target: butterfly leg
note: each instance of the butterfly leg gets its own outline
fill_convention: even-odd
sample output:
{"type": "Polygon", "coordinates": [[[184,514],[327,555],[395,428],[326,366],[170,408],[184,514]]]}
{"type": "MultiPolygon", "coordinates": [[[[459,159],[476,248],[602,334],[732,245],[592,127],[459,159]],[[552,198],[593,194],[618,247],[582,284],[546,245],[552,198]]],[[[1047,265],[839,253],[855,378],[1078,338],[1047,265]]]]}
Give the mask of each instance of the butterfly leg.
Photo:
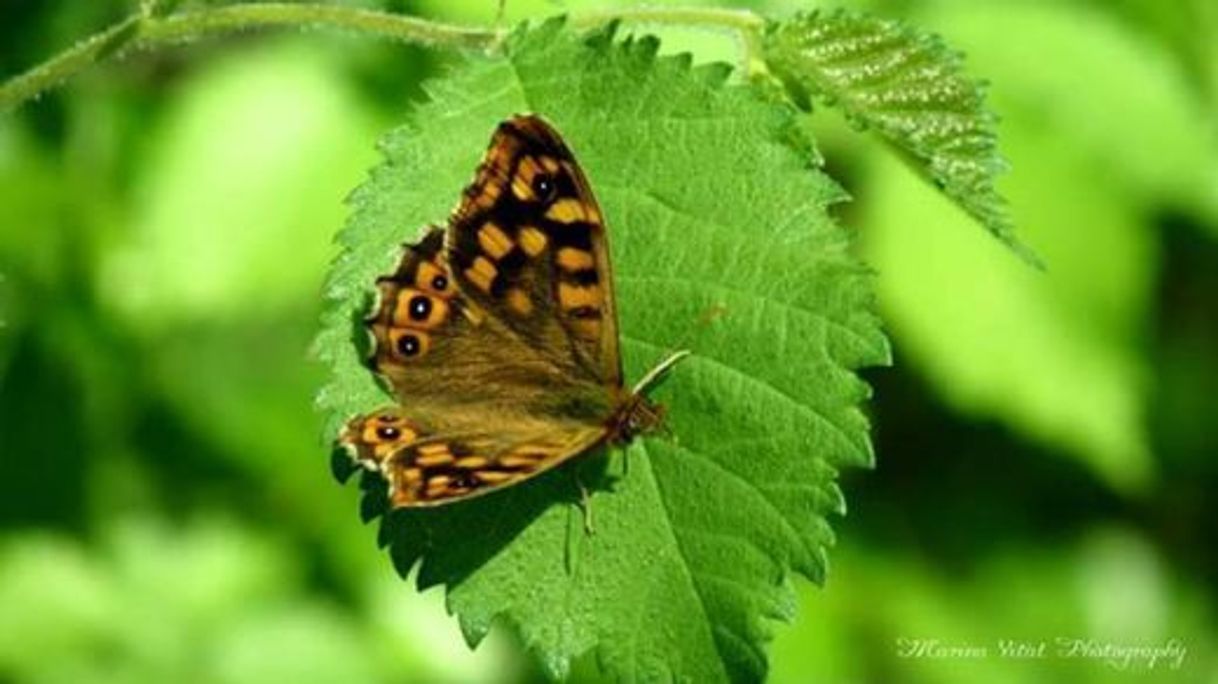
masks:
{"type": "Polygon", "coordinates": [[[576,483],[580,492],[580,499],[579,504],[583,517],[583,525],[586,536],[593,536],[595,532],[593,521],[591,495],[589,491],[577,474],[576,483]]]}
{"type": "Polygon", "coordinates": [[[620,450],[622,461],[622,473],[620,479],[624,480],[628,478],[630,467],[630,448],[620,450]]]}

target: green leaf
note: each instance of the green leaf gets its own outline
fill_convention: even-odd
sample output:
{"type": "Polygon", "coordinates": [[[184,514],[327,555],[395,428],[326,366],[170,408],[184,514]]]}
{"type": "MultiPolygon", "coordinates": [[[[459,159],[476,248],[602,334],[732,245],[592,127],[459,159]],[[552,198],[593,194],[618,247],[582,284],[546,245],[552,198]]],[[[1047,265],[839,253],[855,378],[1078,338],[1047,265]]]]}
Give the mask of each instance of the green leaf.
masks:
{"type": "Polygon", "coordinates": [[[809,104],[809,96],[819,96],[827,105],[840,107],[856,126],[873,129],[898,149],[910,155],[916,168],[930,177],[934,184],[992,233],[1029,263],[1040,266],[1038,257],[1017,239],[1003,199],[994,187],[996,176],[1007,168],[998,152],[992,114],[985,108],[982,86],[964,75],[960,55],[948,49],[938,37],[916,31],[896,22],[853,12],[839,11],[829,14],[814,12],[769,25],[763,48],[767,64],[799,102],[809,104]]]}
{"type": "MultiPolygon", "coordinates": [[[[512,35],[505,57],[476,59],[428,89],[433,98],[382,143],[387,160],[353,196],[354,215],[340,237],[343,249],[326,290],[332,302],[316,347],[334,374],[318,401],[329,413],[329,435],[348,417],[388,401],[360,361],[353,337],[377,276],[392,269],[402,242],[446,216],[470,177],[497,122],[518,111],[540,112],[561,130],[584,167],[608,217],[626,373],[633,380],[679,339],[694,352],[656,397],[668,405],[672,436],[638,439],[627,450],[628,464],[588,454],[553,472],[489,497],[430,510],[398,511],[384,516],[381,534],[403,576],[418,563],[420,587],[443,584],[469,643],[477,645],[496,620],[511,625],[554,677],[565,675],[573,658],[592,651],[605,671],[621,681],[755,681],[764,676],[768,619],[792,617],[791,570],[819,581],[825,570],[824,548],[833,541],[825,516],[845,509],[834,479],[838,467],[872,463],[866,420],[857,406],[870,392],[851,370],[888,361],[888,349],[871,310],[870,278],[849,252],[850,238],[825,212],[843,193],[808,162],[810,142],[800,140],[793,110],[761,100],[746,86],[728,85],[723,65],[692,68],[687,57],[657,58],[654,38],[614,40],[612,29],[580,40],[554,22],[512,35]],[[595,536],[582,534],[575,471],[594,488],[595,536]],[[715,324],[701,327],[697,321],[716,306],[726,311],[715,324]]],[[[368,518],[384,514],[384,484],[367,475],[363,511],[368,518]]]]}
{"type": "Polygon", "coordinates": [[[996,420],[1078,462],[1119,492],[1134,493],[1152,486],[1158,470],[1146,419],[1153,389],[1145,339],[1152,326],[1158,247],[1152,216],[1163,205],[1202,207],[1186,199],[1205,176],[1211,152],[1204,143],[1200,117],[1191,118],[1188,92],[1166,58],[1132,32],[1095,11],[1077,7],[1010,2],[978,7],[959,5],[927,11],[917,18],[966,48],[980,69],[995,78],[994,102],[1008,116],[1003,137],[1014,168],[1006,184],[1013,215],[1052,265],[1044,275],[1026,271],[989,245],[970,238],[965,219],[944,202],[928,202],[908,172],[883,160],[871,167],[863,191],[876,200],[862,205],[860,226],[867,260],[883,274],[877,285],[882,310],[896,344],[951,406],[970,416],[996,420]],[[1070,64],[1070,71],[1029,67],[1027,51],[1002,38],[1010,33],[1028,37],[1043,64],[1070,64]]]}
{"type": "Polygon", "coordinates": [[[1011,1],[990,3],[983,7],[960,5],[931,8],[917,16],[917,23],[934,26],[969,53],[972,64],[993,80],[992,100],[1013,126],[1022,121],[1056,129],[1062,137],[1061,143],[1088,155],[1103,169],[1103,180],[1121,183],[1123,195],[1146,204],[1192,214],[1205,226],[1218,231],[1218,117],[1205,104],[1189,76],[1165,46],[1145,36],[1146,27],[1135,28],[1113,19],[1111,11],[1060,3],[1040,4],[1011,1]],[[1004,39],[1010,35],[1027,36],[1037,47],[1035,68],[1029,68],[1027,51],[1018,42],[1004,39]]]}
{"type": "Polygon", "coordinates": [[[174,12],[181,3],[181,0],[141,0],[140,5],[140,12],[146,17],[154,17],[158,18],[168,16],[174,12]]]}
{"type": "Polygon", "coordinates": [[[1090,163],[1064,143],[1061,131],[1035,131],[1013,121],[1007,132],[1012,157],[1019,165],[1009,184],[1013,209],[1055,267],[1043,273],[1024,268],[988,241],[977,239],[968,229],[967,220],[944,201],[928,202],[915,177],[883,154],[871,161],[866,185],[875,200],[864,205],[860,220],[865,255],[883,276],[877,282],[881,308],[898,347],[950,405],[973,418],[994,418],[1078,461],[1111,487],[1129,494],[1144,489],[1154,480],[1154,465],[1142,416],[1146,399],[1145,364],[1133,340],[1146,316],[1147,297],[1153,280],[1154,240],[1124,196],[1090,163]]]}

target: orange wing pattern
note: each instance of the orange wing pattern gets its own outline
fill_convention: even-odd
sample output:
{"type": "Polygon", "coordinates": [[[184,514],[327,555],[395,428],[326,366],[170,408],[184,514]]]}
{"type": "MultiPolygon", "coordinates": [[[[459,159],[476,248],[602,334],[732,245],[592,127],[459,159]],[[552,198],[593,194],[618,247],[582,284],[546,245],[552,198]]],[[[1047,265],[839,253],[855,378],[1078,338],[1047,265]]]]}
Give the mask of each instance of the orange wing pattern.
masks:
{"type": "Polygon", "coordinates": [[[499,125],[472,184],[465,189],[445,231],[434,227],[417,244],[409,245],[394,272],[377,280],[378,302],[365,322],[374,346],[367,363],[395,393],[399,404],[351,419],[337,441],[357,463],[380,474],[388,481],[391,505],[398,507],[435,505],[460,500],[514,484],[565,461],[609,437],[623,397],[612,284],[602,215],[581,170],[557,133],[537,116],[517,116],[499,125]]]}
{"type": "Polygon", "coordinates": [[[454,274],[467,296],[485,309],[502,312],[505,324],[538,348],[554,350],[574,358],[579,369],[607,388],[622,385],[611,268],[602,212],[583,173],[563,140],[548,123],[536,116],[516,116],[499,125],[472,184],[467,187],[449,225],[447,241],[454,274]]]}
{"type": "Polygon", "coordinates": [[[540,434],[520,442],[505,442],[501,437],[489,434],[440,437],[431,435],[425,427],[407,417],[401,409],[386,409],[351,420],[340,434],[339,442],[357,463],[382,475],[389,485],[389,501],[393,507],[431,506],[471,498],[519,482],[561,463],[567,456],[584,451],[601,439],[604,431],[593,427],[540,434]]]}

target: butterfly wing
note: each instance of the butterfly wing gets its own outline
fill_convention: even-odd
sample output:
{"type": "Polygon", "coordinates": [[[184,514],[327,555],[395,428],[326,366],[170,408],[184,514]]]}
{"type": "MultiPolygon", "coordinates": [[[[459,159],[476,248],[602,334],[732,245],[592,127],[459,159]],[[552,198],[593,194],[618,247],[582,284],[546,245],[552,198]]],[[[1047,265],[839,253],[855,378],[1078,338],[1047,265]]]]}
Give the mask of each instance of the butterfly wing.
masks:
{"type": "Polygon", "coordinates": [[[606,435],[602,412],[610,410],[596,401],[601,389],[570,378],[571,369],[556,365],[544,353],[527,345],[493,316],[463,297],[452,278],[442,251],[443,233],[435,228],[415,245],[408,245],[396,272],[377,281],[378,303],[365,323],[373,343],[367,363],[389,385],[401,403],[350,419],[337,440],[357,463],[382,475],[388,484],[391,505],[398,507],[432,506],[476,496],[516,483],[552,467],[592,446],[606,435]],[[572,405],[586,406],[582,413],[569,410],[572,405]]]}
{"type": "Polygon", "coordinates": [[[429,434],[428,429],[395,406],[349,421],[338,441],[358,463],[381,474],[388,484],[389,500],[393,507],[416,507],[433,506],[474,497],[520,482],[562,463],[568,456],[582,452],[602,439],[603,431],[594,426],[577,427],[567,430],[547,430],[529,435],[482,432],[444,435],[429,434]]]}
{"type": "Polygon", "coordinates": [[[522,114],[500,124],[472,184],[465,191],[461,202],[450,221],[447,239],[453,273],[463,292],[481,307],[496,312],[506,326],[528,344],[564,356],[558,363],[573,366],[573,372],[594,381],[612,394],[619,390],[622,382],[613,283],[603,215],[584,174],[559,134],[540,117],[522,114]]]}
{"type": "Polygon", "coordinates": [[[613,410],[609,396],[597,380],[582,372],[569,352],[524,338],[504,323],[501,313],[485,309],[466,297],[452,277],[443,250],[443,233],[435,228],[417,244],[408,246],[395,273],[377,280],[378,304],[366,323],[374,343],[368,365],[387,382],[401,404],[410,408],[415,418],[443,433],[464,433],[478,431],[533,434],[544,428],[561,429],[586,423],[598,423],[613,410]]]}
{"type": "Polygon", "coordinates": [[[368,365],[390,386],[400,404],[349,420],[339,440],[357,461],[387,477],[394,506],[428,506],[466,498],[519,482],[551,467],[607,438],[623,397],[612,284],[602,214],[579,167],[556,131],[536,116],[510,118],[497,129],[473,183],[466,188],[446,230],[434,229],[408,248],[394,273],[377,280],[378,302],[366,325],[374,344],[368,365]]]}

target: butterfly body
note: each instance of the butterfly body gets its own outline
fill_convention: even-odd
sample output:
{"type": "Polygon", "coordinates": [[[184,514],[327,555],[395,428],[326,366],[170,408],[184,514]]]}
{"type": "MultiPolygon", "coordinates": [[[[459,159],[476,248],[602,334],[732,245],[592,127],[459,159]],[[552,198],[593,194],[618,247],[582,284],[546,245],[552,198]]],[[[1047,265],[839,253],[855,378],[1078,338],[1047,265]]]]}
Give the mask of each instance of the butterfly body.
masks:
{"type": "Polygon", "coordinates": [[[625,443],[661,424],[664,409],[646,398],[646,392],[682,354],[670,359],[632,390],[623,387],[613,286],[603,216],[580,167],[558,133],[541,118],[527,114],[504,121],[495,132],[482,162],[445,227],[434,227],[406,249],[394,273],[377,279],[377,302],[365,322],[372,343],[366,362],[394,394],[397,404],[348,421],[338,440],[359,464],[381,473],[388,482],[391,502],[396,507],[432,506],[470,498],[525,480],[599,445],[625,443]]]}

